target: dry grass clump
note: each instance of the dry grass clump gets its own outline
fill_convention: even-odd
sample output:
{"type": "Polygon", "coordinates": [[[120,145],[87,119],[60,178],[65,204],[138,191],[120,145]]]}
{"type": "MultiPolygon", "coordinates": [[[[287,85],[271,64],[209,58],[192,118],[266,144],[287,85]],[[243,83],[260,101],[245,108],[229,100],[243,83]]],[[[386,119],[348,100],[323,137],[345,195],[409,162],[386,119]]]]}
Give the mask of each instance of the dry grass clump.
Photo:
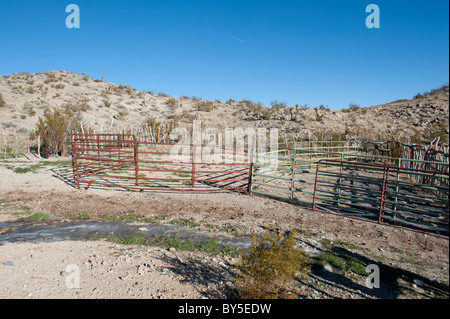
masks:
{"type": "Polygon", "coordinates": [[[171,109],[177,108],[176,107],[178,104],[178,100],[175,98],[170,98],[165,102],[167,106],[171,109]]]}
{"type": "Polygon", "coordinates": [[[304,250],[296,246],[295,232],[290,232],[283,235],[277,232],[266,230],[259,239],[253,233],[252,245],[248,253],[242,254],[237,269],[236,284],[241,297],[247,299],[274,299],[279,298],[281,292],[287,290],[289,285],[296,275],[306,275],[310,268],[309,263],[309,256],[304,250]]]}
{"type": "Polygon", "coordinates": [[[53,73],[47,73],[46,75],[46,79],[44,81],[45,84],[50,84],[48,83],[56,82],[58,81],[55,74],[53,73]]]}

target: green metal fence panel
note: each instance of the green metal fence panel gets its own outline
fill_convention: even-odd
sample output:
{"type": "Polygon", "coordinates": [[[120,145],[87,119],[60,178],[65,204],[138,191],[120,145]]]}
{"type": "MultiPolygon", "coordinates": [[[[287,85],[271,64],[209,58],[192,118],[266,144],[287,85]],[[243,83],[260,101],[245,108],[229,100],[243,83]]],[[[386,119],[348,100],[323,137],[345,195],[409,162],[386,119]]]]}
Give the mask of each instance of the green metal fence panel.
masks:
{"type": "Polygon", "coordinates": [[[270,153],[257,154],[256,161],[253,165],[251,193],[297,202],[312,204],[314,209],[382,223],[441,235],[448,236],[448,204],[449,174],[448,163],[376,156],[361,153],[360,147],[339,142],[320,143],[316,141],[292,145],[292,148],[270,153]],[[277,160],[277,165],[270,164],[270,160],[277,160]],[[423,169],[416,169],[419,165],[423,169]]]}

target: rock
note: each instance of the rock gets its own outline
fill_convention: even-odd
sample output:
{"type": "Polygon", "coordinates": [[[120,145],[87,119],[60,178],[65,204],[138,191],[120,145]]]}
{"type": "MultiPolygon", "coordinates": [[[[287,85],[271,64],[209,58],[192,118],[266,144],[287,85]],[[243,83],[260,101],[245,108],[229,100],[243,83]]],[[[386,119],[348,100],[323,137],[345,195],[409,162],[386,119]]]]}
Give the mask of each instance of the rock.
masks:
{"type": "Polygon", "coordinates": [[[142,232],[148,231],[148,229],[144,227],[138,228],[139,231],[144,231],[142,232]]]}
{"type": "Polygon", "coordinates": [[[331,265],[327,264],[322,268],[325,270],[329,272],[334,273],[335,270],[334,269],[331,265]]]}
{"type": "Polygon", "coordinates": [[[415,279],[413,280],[414,284],[415,284],[420,287],[423,287],[424,285],[424,281],[417,279],[415,279]]]}
{"type": "Polygon", "coordinates": [[[173,247],[170,247],[169,250],[170,252],[174,252],[177,250],[173,247]]]}

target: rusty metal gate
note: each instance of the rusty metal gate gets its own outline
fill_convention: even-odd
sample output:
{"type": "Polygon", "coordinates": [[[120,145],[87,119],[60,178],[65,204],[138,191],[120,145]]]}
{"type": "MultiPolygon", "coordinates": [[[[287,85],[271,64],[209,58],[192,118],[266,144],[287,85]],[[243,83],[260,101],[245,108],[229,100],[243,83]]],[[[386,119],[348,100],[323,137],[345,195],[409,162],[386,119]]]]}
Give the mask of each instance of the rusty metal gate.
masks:
{"type": "Polygon", "coordinates": [[[248,191],[251,179],[252,165],[249,160],[249,154],[245,152],[223,152],[223,144],[212,148],[208,145],[195,144],[139,142],[133,134],[72,134],[71,141],[74,179],[79,190],[83,185],[87,189],[93,185],[101,187],[115,187],[142,191],[151,190],[210,192],[225,190],[248,191]],[[229,161],[223,160],[225,155],[229,161]]]}

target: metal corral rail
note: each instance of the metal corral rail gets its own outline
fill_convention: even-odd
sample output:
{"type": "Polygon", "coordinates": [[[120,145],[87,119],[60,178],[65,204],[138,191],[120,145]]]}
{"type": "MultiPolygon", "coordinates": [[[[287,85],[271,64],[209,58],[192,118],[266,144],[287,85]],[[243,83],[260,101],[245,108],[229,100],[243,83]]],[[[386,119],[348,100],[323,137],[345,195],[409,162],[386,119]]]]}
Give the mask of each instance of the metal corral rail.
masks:
{"type": "Polygon", "coordinates": [[[280,149],[275,151],[256,154],[253,169],[251,185],[251,192],[257,194],[308,204],[312,204],[314,189],[314,182],[315,170],[317,162],[322,159],[337,159],[341,160],[346,159],[356,159],[360,151],[360,147],[356,145],[350,145],[344,141],[315,141],[314,144],[312,142],[296,143],[295,146],[302,146],[288,149],[280,149]]]}
{"type": "Polygon", "coordinates": [[[305,147],[298,147],[257,154],[253,169],[250,193],[258,194],[311,206],[316,210],[396,226],[448,237],[448,218],[449,164],[444,162],[436,162],[378,156],[363,154],[359,147],[335,143],[326,145],[315,145],[311,148],[305,147]]]}
{"type": "Polygon", "coordinates": [[[228,152],[221,152],[222,155],[227,156],[239,157],[242,162],[225,162],[216,156],[205,153],[211,148],[205,149],[210,145],[156,143],[148,142],[139,142],[133,134],[72,134],[71,139],[74,179],[79,189],[84,183],[87,189],[92,185],[139,190],[153,190],[209,192],[224,190],[249,190],[249,182],[252,170],[248,158],[248,153],[228,152]],[[175,146],[183,152],[174,158],[173,147],[175,146]]]}
{"type": "Polygon", "coordinates": [[[319,160],[317,163],[313,199],[313,209],[335,214],[339,214],[354,218],[368,220],[398,227],[412,229],[445,236],[449,236],[449,190],[448,186],[449,174],[438,171],[406,168],[384,164],[374,164],[332,160],[319,160]]]}

